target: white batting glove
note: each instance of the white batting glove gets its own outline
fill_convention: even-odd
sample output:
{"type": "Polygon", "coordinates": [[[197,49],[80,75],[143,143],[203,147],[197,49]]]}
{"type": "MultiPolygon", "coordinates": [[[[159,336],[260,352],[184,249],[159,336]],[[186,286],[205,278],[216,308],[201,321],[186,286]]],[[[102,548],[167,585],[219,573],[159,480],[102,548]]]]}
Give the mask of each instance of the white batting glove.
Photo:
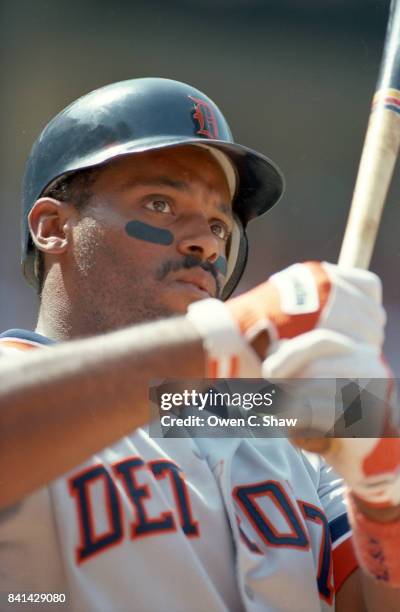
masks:
{"type": "Polygon", "coordinates": [[[189,307],[187,317],[195,325],[203,339],[208,358],[208,377],[257,377],[261,375],[260,360],[249,344],[264,329],[270,338],[269,351],[274,351],[280,340],[293,338],[316,329],[326,329],[338,332],[356,340],[378,344],[382,344],[385,315],[380,303],[381,287],[378,277],[370,272],[358,270],[341,270],[336,266],[326,263],[309,262],[302,264],[296,264],[274,275],[267,281],[253,289],[223,304],[217,300],[212,299],[194,303],[189,307]]]}
{"type": "MultiPolygon", "coordinates": [[[[312,408],[310,421],[304,427],[324,434],[333,428],[334,422],[338,417],[335,413],[336,379],[354,379],[360,384],[372,381],[371,389],[382,400],[373,415],[367,415],[368,423],[378,435],[387,436],[391,435],[400,436],[395,424],[398,420],[394,407],[394,384],[389,370],[382,358],[380,345],[356,341],[341,334],[327,330],[315,330],[289,341],[281,341],[274,352],[263,363],[263,374],[267,379],[278,378],[311,379],[298,386],[301,391],[300,405],[305,399],[312,408]]],[[[332,439],[332,443],[324,456],[355,494],[371,505],[400,505],[400,438],[350,438],[332,439]]]]}
{"type": "Polygon", "coordinates": [[[295,264],[272,276],[267,282],[244,294],[227,302],[228,307],[236,319],[244,336],[252,339],[261,329],[266,329],[273,341],[293,338],[315,329],[326,329],[338,332],[357,340],[379,345],[383,343],[383,329],[386,319],[381,303],[381,284],[379,278],[371,272],[357,269],[341,269],[335,265],[324,262],[308,262],[301,264],[295,264]]]}
{"type": "Polygon", "coordinates": [[[236,321],[224,303],[216,299],[206,299],[194,303],[189,306],[186,317],[196,328],[203,339],[203,346],[207,356],[206,371],[206,378],[261,378],[261,360],[243,336],[236,321]]]}
{"type": "Polygon", "coordinates": [[[387,436],[372,438],[336,438],[320,439],[301,437],[294,441],[304,449],[321,452],[326,460],[344,480],[348,488],[348,515],[352,530],[353,545],[361,569],[373,578],[393,587],[400,587],[400,565],[399,560],[400,538],[400,519],[382,523],[366,516],[365,511],[368,507],[376,512],[391,510],[397,515],[400,504],[400,433],[397,426],[398,418],[394,418],[391,399],[392,383],[389,372],[380,357],[380,346],[352,340],[340,334],[325,330],[315,330],[289,341],[281,341],[280,346],[263,364],[264,374],[268,377],[296,377],[315,378],[310,385],[310,395],[313,416],[310,428],[323,430],[334,412],[336,381],[330,389],[328,380],[317,379],[324,376],[361,379],[371,377],[373,394],[376,395],[376,385],[381,386],[377,394],[382,400],[375,405],[368,415],[368,425],[373,426],[378,435],[387,436]],[[359,509],[360,500],[364,501],[364,510],[359,509]]]}

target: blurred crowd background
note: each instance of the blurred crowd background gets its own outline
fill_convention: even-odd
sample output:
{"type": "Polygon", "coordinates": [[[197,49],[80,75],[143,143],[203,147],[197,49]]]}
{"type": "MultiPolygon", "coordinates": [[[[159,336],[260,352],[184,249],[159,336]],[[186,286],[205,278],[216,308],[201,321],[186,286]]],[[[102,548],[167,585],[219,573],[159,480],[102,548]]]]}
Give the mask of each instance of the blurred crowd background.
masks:
{"type": "MultiPolygon", "coordinates": [[[[75,98],[109,82],[144,76],[160,76],[186,81],[204,91],[221,106],[230,123],[237,141],[263,152],[277,162],[286,174],[287,190],[279,205],[262,219],[250,225],[250,262],[238,291],[249,288],[290,263],[307,259],[337,260],[347,216],[381,56],[389,8],[387,0],[163,0],[0,0],[1,124],[0,239],[0,329],[35,326],[37,302],[34,292],[24,283],[20,271],[20,186],[26,157],[34,140],[49,119],[75,98]]],[[[396,373],[400,377],[400,243],[400,182],[397,176],[392,186],[371,268],[383,279],[385,305],[388,312],[386,351],[396,373]]]]}

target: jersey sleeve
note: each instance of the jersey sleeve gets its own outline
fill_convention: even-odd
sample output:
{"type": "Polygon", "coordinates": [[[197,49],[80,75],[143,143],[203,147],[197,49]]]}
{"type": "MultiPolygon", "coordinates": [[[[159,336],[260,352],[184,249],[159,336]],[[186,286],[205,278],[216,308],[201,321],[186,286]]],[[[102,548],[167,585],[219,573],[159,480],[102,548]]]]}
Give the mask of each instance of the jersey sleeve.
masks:
{"type": "Polygon", "coordinates": [[[29,351],[37,348],[41,345],[29,341],[25,341],[20,339],[6,338],[0,338],[0,358],[13,356],[20,355],[21,353],[29,351]]]}
{"type": "Polygon", "coordinates": [[[10,354],[10,349],[8,350],[1,346],[1,343],[0,346],[0,359],[4,358],[7,354],[10,354]]]}
{"type": "Polygon", "coordinates": [[[17,349],[16,349],[8,347],[4,347],[0,345],[0,363],[4,364],[6,359],[8,360],[18,358],[18,357],[21,353],[22,352],[17,349]]]}
{"type": "Polygon", "coordinates": [[[348,521],[347,514],[347,509],[345,497],[345,486],[343,481],[325,461],[321,458],[317,457],[319,464],[319,479],[318,494],[326,515],[328,521],[331,539],[335,589],[336,593],[348,577],[357,569],[358,565],[353,548],[351,528],[348,521]]]}
{"type": "Polygon", "coordinates": [[[2,346],[1,342],[0,345],[0,362],[3,362],[4,365],[4,359],[12,357],[15,357],[18,353],[17,349],[10,348],[8,347],[2,346]]]}

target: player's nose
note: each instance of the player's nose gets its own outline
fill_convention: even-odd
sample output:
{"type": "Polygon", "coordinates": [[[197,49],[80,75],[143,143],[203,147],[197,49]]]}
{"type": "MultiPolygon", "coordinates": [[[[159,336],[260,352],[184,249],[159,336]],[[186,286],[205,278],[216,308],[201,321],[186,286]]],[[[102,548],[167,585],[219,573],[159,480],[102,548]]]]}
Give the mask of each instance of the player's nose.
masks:
{"type": "Polygon", "coordinates": [[[197,218],[192,220],[191,223],[187,225],[181,237],[177,242],[178,251],[183,255],[193,255],[204,261],[214,262],[219,257],[219,242],[218,238],[213,232],[208,222],[204,219],[197,218]]]}

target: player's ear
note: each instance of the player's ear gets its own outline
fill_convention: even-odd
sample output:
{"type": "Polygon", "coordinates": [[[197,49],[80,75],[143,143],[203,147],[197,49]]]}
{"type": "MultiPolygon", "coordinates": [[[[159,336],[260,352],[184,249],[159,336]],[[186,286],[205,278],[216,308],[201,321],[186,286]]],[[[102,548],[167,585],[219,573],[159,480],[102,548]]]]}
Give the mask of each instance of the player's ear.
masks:
{"type": "Polygon", "coordinates": [[[42,252],[54,254],[60,254],[66,251],[71,241],[74,212],[77,213],[72,205],[49,197],[43,197],[36,201],[30,212],[28,219],[32,239],[36,247],[42,252]]]}

